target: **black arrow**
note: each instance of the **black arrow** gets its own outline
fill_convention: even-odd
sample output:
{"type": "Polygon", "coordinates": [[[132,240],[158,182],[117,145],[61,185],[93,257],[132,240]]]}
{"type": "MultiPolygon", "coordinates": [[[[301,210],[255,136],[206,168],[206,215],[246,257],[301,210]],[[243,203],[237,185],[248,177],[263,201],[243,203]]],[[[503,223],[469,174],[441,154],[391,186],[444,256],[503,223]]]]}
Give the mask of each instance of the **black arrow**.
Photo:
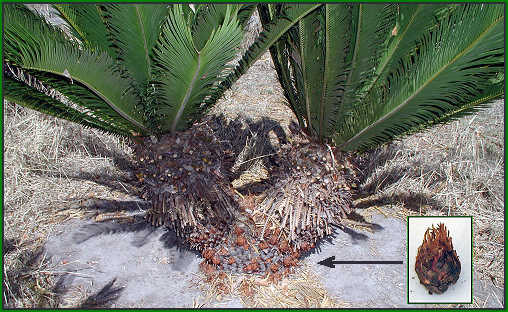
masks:
{"type": "Polygon", "coordinates": [[[318,263],[318,264],[326,266],[330,268],[335,268],[335,264],[403,264],[403,261],[335,261],[335,256],[331,256],[319,262],[318,263]]]}

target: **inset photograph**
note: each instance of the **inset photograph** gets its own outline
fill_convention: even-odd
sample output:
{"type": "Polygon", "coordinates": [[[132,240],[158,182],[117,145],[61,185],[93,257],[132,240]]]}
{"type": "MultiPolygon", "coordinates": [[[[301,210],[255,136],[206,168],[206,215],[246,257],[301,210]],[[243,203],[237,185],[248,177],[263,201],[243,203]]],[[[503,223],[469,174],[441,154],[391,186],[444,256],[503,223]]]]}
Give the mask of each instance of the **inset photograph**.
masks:
{"type": "Polygon", "coordinates": [[[408,217],[408,303],[472,303],[472,217],[468,216],[460,217],[418,217],[408,217]]]}

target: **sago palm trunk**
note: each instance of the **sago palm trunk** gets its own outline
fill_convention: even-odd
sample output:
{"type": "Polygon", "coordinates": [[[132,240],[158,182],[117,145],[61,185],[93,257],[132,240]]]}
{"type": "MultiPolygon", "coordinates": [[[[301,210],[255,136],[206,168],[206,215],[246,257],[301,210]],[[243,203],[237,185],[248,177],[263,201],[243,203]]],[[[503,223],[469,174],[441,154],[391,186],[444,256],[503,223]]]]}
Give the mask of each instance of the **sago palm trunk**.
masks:
{"type": "Polygon", "coordinates": [[[262,233],[271,233],[275,228],[284,229],[284,236],[287,241],[298,250],[307,251],[322,237],[332,234],[332,224],[339,224],[353,209],[352,195],[358,183],[358,169],[352,154],[340,151],[334,147],[314,141],[305,134],[293,135],[292,143],[283,146],[279,154],[278,167],[271,172],[273,184],[259,208],[259,212],[265,219],[262,233]]]}
{"type": "MultiPolygon", "coordinates": [[[[188,237],[192,233],[196,234],[213,231],[227,232],[227,228],[238,217],[238,200],[230,182],[230,169],[234,162],[234,156],[216,136],[206,123],[202,122],[185,131],[179,132],[177,136],[166,134],[157,139],[148,137],[143,139],[142,144],[135,145],[135,155],[138,169],[136,175],[143,188],[143,197],[152,202],[152,207],[148,213],[147,218],[155,226],[165,225],[174,229],[181,237],[188,237]]],[[[200,250],[213,244],[205,241],[202,245],[197,244],[193,246],[200,250]]]]}

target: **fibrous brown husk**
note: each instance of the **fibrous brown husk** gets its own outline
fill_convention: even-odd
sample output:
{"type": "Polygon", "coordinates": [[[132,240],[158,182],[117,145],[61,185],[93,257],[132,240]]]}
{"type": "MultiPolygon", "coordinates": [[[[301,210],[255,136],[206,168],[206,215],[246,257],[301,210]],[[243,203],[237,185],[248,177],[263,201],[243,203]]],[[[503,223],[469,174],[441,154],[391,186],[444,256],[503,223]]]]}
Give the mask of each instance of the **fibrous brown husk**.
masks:
{"type": "Polygon", "coordinates": [[[234,159],[232,151],[227,149],[208,127],[206,122],[192,126],[189,130],[172,135],[165,135],[158,139],[146,138],[135,148],[138,164],[137,176],[143,187],[144,191],[143,197],[151,202],[152,206],[147,215],[149,221],[154,225],[164,225],[173,229],[181,236],[186,236],[193,232],[200,233],[205,228],[220,230],[225,230],[232,221],[238,208],[237,199],[229,180],[229,173],[228,166],[231,167],[234,159]]]}
{"type": "Polygon", "coordinates": [[[435,293],[440,294],[446,291],[450,285],[456,283],[459,277],[461,269],[461,265],[458,257],[452,243],[452,239],[443,223],[440,223],[437,228],[432,227],[427,229],[424,236],[424,240],[422,244],[418,249],[415,267],[420,282],[426,287],[430,294],[435,293]]]}
{"type": "MultiPolygon", "coordinates": [[[[147,219],[155,226],[163,225],[175,230],[189,247],[200,251],[204,259],[201,267],[205,272],[221,270],[237,273],[250,273],[281,276],[291,272],[291,267],[297,265],[299,253],[289,247],[286,241],[282,243],[278,238],[269,244],[259,239],[259,234],[251,214],[255,204],[249,197],[245,198],[234,190],[229,181],[239,173],[237,151],[231,150],[233,143],[244,140],[237,131],[234,138],[224,137],[224,129],[215,132],[212,128],[214,124],[212,120],[206,120],[175,136],[165,135],[158,139],[146,138],[135,149],[137,160],[137,175],[144,192],[143,197],[153,204],[147,213],[147,219]]],[[[244,143],[250,146],[253,139],[244,143]]],[[[238,125],[228,125],[234,128],[238,125]]]]}
{"type": "Polygon", "coordinates": [[[332,233],[331,224],[339,224],[344,217],[352,211],[352,193],[357,184],[356,173],[356,168],[351,159],[350,155],[336,151],[333,147],[317,142],[312,142],[304,139],[297,143],[283,146],[278,163],[279,167],[273,172],[276,183],[269,192],[258,211],[259,215],[266,220],[262,233],[263,236],[269,225],[279,228],[287,234],[289,243],[299,249],[308,249],[303,246],[313,245],[317,240],[332,233]]]}

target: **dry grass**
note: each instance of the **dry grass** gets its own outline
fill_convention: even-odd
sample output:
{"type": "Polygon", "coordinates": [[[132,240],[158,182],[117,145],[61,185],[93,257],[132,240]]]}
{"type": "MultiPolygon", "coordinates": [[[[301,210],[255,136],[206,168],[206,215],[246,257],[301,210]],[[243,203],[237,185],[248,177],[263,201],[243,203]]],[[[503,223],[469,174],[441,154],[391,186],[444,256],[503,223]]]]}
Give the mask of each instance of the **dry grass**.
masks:
{"type": "Polygon", "coordinates": [[[486,110],[446,125],[441,125],[379,149],[366,157],[367,178],[362,186],[363,194],[357,203],[360,208],[382,206],[384,212],[404,218],[410,215],[448,215],[473,216],[474,248],[473,266],[475,271],[485,280],[492,280],[495,287],[504,288],[504,156],[504,100],[499,100],[486,110]]]}
{"type": "Polygon", "coordinates": [[[49,234],[55,230],[55,226],[71,218],[82,217],[86,213],[76,203],[88,198],[119,199],[127,198],[131,192],[124,191],[122,183],[128,190],[129,186],[124,182],[128,177],[128,173],[118,168],[126,168],[130,151],[125,142],[113,136],[103,134],[97,131],[86,129],[68,122],[45,116],[38,113],[6,102],[4,108],[4,238],[4,303],[10,307],[22,307],[55,306],[52,286],[56,283],[53,275],[43,273],[46,263],[39,252],[49,234]]]}
{"type": "Polygon", "coordinates": [[[201,281],[195,284],[203,291],[204,296],[195,299],[194,308],[203,308],[216,307],[217,302],[239,299],[245,308],[343,308],[352,307],[349,303],[340,301],[330,296],[322,285],[319,279],[309,267],[300,267],[296,273],[284,278],[276,284],[268,282],[268,278],[262,278],[252,275],[227,274],[222,278],[217,278],[207,284],[200,275],[197,280],[201,281]]]}

